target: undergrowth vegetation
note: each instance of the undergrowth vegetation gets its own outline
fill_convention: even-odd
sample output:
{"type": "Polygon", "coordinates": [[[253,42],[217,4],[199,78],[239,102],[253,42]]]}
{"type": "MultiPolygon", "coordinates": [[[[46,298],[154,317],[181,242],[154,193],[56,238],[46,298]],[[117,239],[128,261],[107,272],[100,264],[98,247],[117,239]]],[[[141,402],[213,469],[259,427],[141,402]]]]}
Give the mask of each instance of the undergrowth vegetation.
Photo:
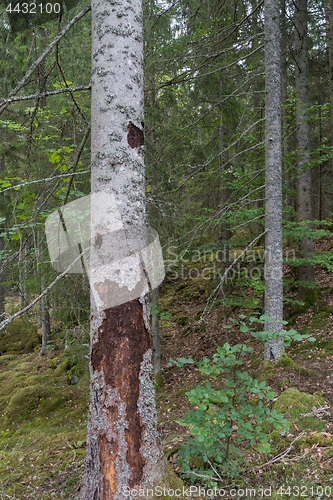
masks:
{"type": "MultiPolygon", "coordinates": [[[[332,466],[333,460],[332,390],[331,361],[333,354],[333,304],[330,299],[331,277],[329,273],[319,274],[318,300],[303,311],[286,310],[286,317],[293,328],[285,333],[286,353],[275,365],[263,362],[263,342],[266,336],[258,333],[262,327],[260,301],[242,308],[230,303],[227,308],[227,326],[224,319],[223,304],[217,301],[209,312],[209,298],[215,286],[213,260],[196,263],[203,270],[196,279],[183,279],[180,267],[176,279],[170,269],[160,293],[159,309],[164,383],[157,393],[158,423],[166,458],[186,484],[226,486],[240,488],[273,486],[272,499],[293,498],[288,493],[278,494],[279,488],[310,488],[331,487],[333,480],[332,466]],[[170,359],[179,359],[178,363],[170,365],[170,359]]],[[[14,321],[1,335],[0,376],[0,498],[45,500],[51,498],[78,499],[85,452],[89,389],[88,357],[89,353],[89,325],[55,315],[51,311],[52,323],[52,338],[47,355],[40,356],[40,331],[34,314],[14,321]]],[[[233,294],[256,298],[257,284],[239,281],[234,282],[233,294]]]]}

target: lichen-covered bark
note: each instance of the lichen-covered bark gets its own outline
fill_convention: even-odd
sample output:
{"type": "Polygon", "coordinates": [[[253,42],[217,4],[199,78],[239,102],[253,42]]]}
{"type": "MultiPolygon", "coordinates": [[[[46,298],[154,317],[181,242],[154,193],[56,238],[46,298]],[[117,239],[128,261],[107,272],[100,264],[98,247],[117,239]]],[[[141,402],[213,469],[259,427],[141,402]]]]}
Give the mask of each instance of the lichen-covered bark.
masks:
{"type": "MultiPolygon", "coordinates": [[[[282,166],[281,143],[281,73],[279,29],[279,0],[265,0],[265,80],[266,90],[265,113],[265,132],[266,194],[266,228],[265,249],[266,253],[265,266],[265,313],[275,320],[283,320],[282,253],[282,166]]],[[[265,359],[274,362],[285,352],[282,338],[268,340],[265,346],[265,359]]],[[[274,329],[277,333],[282,329],[282,325],[278,323],[265,324],[265,329],[274,329]]]]}
{"type": "MultiPolygon", "coordinates": [[[[92,312],[91,326],[90,403],[85,469],[80,494],[80,500],[119,500],[125,498],[124,488],[137,489],[163,483],[164,459],[158,437],[149,333],[149,302],[143,282],[146,272],[137,252],[138,240],[137,235],[145,235],[145,187],[143,113],[143,63],[142,12],[140,0],[92,0],[92,113],[91,144],[92,166],[91,187],[92,193],[91,222],[90,273],[92,312]],[[113,267],[115,256],[121,260],[119,271],[113,267]],[[100,307],[109,302],[119,304],[112,307],[100,307]],[[114,293],[119,300],[107,300],[114,293]],[[125,300],[134,293],[137,299],[125,300]]],[[[140,241],[140,249],[144,242],[140,241]]]]}
{"type": "MultiPolygon", "coordinates": [[[[295,0],[295,54],[296,58],[295,71],[295,85],[297,97],[296,108],[296,137],[297,159],[298,176],[297,185],[298,209],[298,221],[312,220],[312,182],[311,169],[308,165],[310,160],[310,133],[309,110],[309,83],[307,29],[307,0],[295,0]]],[[[303,264],[299,266],[299,298],[302,300],[307,287],[306,282],[312,283],[315,281],[314,266],[310,264],[303,264]]],[[[309,237],[305,237],[300,240],[299,247],[299,253],[301,258],[309,258],[313,257],[313,238],[309,237]]]]}

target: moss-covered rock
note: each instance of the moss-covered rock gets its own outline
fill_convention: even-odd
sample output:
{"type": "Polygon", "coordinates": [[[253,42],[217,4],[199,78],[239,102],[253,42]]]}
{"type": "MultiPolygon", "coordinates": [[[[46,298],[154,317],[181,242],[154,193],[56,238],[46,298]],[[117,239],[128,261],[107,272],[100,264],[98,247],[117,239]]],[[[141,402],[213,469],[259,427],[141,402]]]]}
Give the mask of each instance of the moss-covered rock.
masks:
{"type": "Polygon", "coordinates": [[[287,372],[302,375],[308,375],[309,371],[304,367],[303,366],[296,363],[290,358],[285,354],[283,354],[276,364],[276,367],[283,367],[287,372]]]}
{"type": "Polygon", "coordinates": [[[274,404],[274,409],[280,414],[284,413],[288,413],[292,417],[297,417],[302,414],[310,413],[313,406],[317,408],[323,405],[325,401],[322,397],[301,392],[296,389],[290,388],[283,392],[277,399],[274,404]]]}
{"type": "Polygon", "coordinates": [[[45,400],[46,398],[50,396],[50,390],[44,386],[40,384],[36,384],[36,385],[20,388],[15,391],[12,395],[9,402],[5,412],[5,421],[10,423],[13,421],[20,421],[28,417],[29,417],[30,413],[38,407],[41,401],[45,400]]]}
{"type": "Polygon", "coordinates": [[[5,354],[12,353],[10,354],[19,353],[29,353],[34,351],[35,347],[41,344],[41,339],[35,326],[26,319],[17,318],[8,324],[0,333],[0,353],[5,354]]]}
{"type": "Polygon", "coordinates": [[[70,363],[69,359],[66,359],[55,369],[54,374],[55,377],[60,376],[66,372],[70,367],[70,363]]]}
{"type": "Polygon", "coordinates": [[[12,361],[16,359],[16,356],[12,354],[8,354],[0,356],[0,366],[3,365],[3,366],[8,364],[11,360],[12,361]]]}

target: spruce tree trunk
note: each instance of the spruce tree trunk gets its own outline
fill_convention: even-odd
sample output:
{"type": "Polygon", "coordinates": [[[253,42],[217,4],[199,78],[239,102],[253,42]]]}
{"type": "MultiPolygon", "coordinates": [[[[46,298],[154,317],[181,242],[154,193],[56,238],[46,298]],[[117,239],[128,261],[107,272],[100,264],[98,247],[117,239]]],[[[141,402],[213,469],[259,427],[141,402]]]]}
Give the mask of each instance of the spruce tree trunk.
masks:
{"type": "Polygon", "coordinates": [[[148,288],[142,287],[144,268],[137,274],[132,270],[137,268],[132,246],[135,232],[141,233],[145,224],[145,177],[142,124],[143,118],[143,53],[141,0],[135,0],[127,4],[102,0],[92,0],[92,119],[91,140],[92,174],[91,178],[92,206],[90,259],[91,313],[90,406],[84,475],[80,495],[80,500],[98,500],[125,499],[128,489],[146,488],[163,482],[165,463],[158,436],[150,342],[148,288]],[[112,276],[112,255],[124,252],[128,257],[112,276]],[[117,231],[111,223],[116,211],[119,215],[117,231]],[[127,300],[136,290],[138,298],[127,300]],[[118,300],[117,305],[109,304],[110,299],[118,300]],[[133,266],[128,265],[133,256],[133,266]]]}
{"type": "MultiPolygon", "coordinates": [[[[279,18],[279,0],[265,0],[265,80],[266,87],[265,118],[265,135],[266,143],[265,152],[266,174],[266,209],[265,266],[265,314],[269,315],[274,320],[283,320],[282,247],[282,171],[281,138],[281,78],[279,18]]],[[[283,339],[279,337],[275,339],[269,339],[265,345],[265,360],[275,363],[284,352],[284,346],[283,339]]],[[[265,329],[273,329],[277,332],[281,331],[283,325],[276,323],[265,324],[265,329]]]]}
{"type": "MultiPolygon", "coordinates": [[[[228,157],[228,152],[226,149],[225,139],[226,133],[225,125],[223,116],[223,112],[221,112],[219,131],[219,170],[221,175],[220,188],[220,205],[221,209],[227,204],[231,194],[226,182],[225,171],[227,167],[228,157]]],[[[219,246],[224,257],[220,264],[220,276],[224,276],[223,275],[230,263],[231,243],[231,234],[230,225],[223,221],[220,227],[220,238],[219,246]]],[[[230,294],[232,290],[232,285],[227,276],[223,283],[221,286],[219,296],[222,301],[223,299],[223,314],[226,315],[226,307],[225,300],[230,294]]],[[[221,82],[220,86],[221,94],[223,90],[221,82]]]]}
{"type": "MultiPolygon", "coordinates": [[[[312,182],[311,169],[307,165],[310,160],[310,134],[309,111],[309,92],[307,26],[307,0],[296,0],[294,4],[295,6],[295,53],[296,57],[295,72],[295,85],[297,97],[296,110],[296,138],[297,160],[298,178],[297,185],[298,207],[298,221],[312,220],[312,182]]],[[[314,265],[310,264],[301,264],[299,267],[299,299],[312,302],[316,293],[307,283],[315,283],[314,265]]],[[[313,257],[313,238],[309,237],[305,237],[300,240],[299,247],[299,254],[301,258],[309,258],[313,257]]]]}

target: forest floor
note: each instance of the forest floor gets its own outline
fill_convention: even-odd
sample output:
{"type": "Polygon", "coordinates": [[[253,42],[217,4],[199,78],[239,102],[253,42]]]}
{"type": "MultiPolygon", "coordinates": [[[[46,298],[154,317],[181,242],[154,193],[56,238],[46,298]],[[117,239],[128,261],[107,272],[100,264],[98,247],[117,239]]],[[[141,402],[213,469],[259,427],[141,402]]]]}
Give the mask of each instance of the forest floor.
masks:
{"type": "MultiPolygon", "coordinates": [[[[68,328],[66,334],[71,340],[65,350],[56,343],[63,333],[64,326],[55,325],[54,330],[54,349],[45,356],[39,356],[39,346],[32,352],[24,354],[6,353],[0,357],[0,500],[26,499],[43,500],[63,498],[77,500],[84,460],[88,403],[88,376],[86,354],[87,328],[68,328]],[[73,385],[76,377],[80,381],[73,385]]],[[[287,358],[275,367],[263,362],[263,344],[236,329],[230,333],[230,345],[247,342],[254,352],[245,358],[245,368],[253,378],[266,381],[276,393],[272,404],[279,406],[280,398],[291,389],[314,395],[320,403],[310,409],[305,417],[291,412],[292,405],[281,405],[280,412],[285,412],[290,424],[289,432],[272,437],[270,454],[260,454],[254,449],[244,447],[246,459],[245,470],[238,478],[221,483],[226,492],[222,498],[244,498],[246,488],[256,488],[256,497],[269,497],[273,499],[296,498],[333,498],[333,375],[332,371],[333,347],[333,274],[318,266],[316,270],[316,279],[320,293],[318,301],[303,312],[295,314],[295,306],[287,302],[286,318],[296,331],[313,335],[317,340],[312,343],[306,341],[294,342],[286,350],[287,358]],[[231,496],[230,488],[239,489],[239,494],[231,496]]],[[[178,278],[170,270],[160,291],[160,312],[170,313],[172,317],[161,321],[160,326],[164,383],[157,393],[158,423],[165,454],[178,475],[180,466],[177,461],[179,447],[189,438],[190,432],[176,422],[192,407],[185,393],[205,379],[192,364],[181,368],[168,365],[169,360],[181,357],[190,357],[197,361],[205,356],[211,358],[216,351],[216,346],[224,344],[226,340],[221,303],[217,303],[208,316],[201,318],[216,284],[213,262],[208,259],[195,264],[198,271],[194,279],[189,279],[189,269],[194,267],[193,263],[188,262],[177,268],[178,278]]],[[[257,282],[235,280],[233,284],[235,303],[226,313],[230,325],[230,318],[239,319],[240,314],[251,315],[261,312],[257,282]]],[[[297,291],[292,267],[286,265],[284,271],[287,285],[285,293],[287,298],[295,300],[297,291]]],[[[333,244],[333,238],[316,240],[317,251],[327,251],[333,244]]],[[[250,269],[254,264],[243,260],[242,267],[250,269]]],[[[300,394],[301,401],[307,399],[300,394]]]]}

